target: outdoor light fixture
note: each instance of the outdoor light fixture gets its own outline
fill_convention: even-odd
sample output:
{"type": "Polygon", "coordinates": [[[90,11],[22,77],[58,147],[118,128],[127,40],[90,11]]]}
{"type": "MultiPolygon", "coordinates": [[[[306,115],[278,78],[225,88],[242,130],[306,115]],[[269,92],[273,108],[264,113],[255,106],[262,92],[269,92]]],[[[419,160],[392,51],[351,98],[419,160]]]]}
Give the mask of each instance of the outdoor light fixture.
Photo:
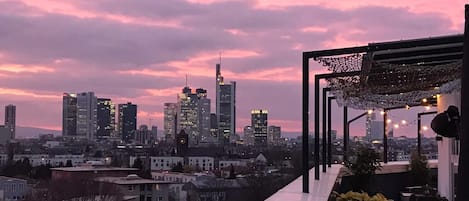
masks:
{"type": "Polygon", "coordinates": [[[458,108],[456,106],[450,105],[447,110],[443,112],[436,115],[433,119],[431,123],[431,127],[434,132],[444,137],[454,138],[458,138],[459,134],[460,121],[460,117],[458,108]]]}

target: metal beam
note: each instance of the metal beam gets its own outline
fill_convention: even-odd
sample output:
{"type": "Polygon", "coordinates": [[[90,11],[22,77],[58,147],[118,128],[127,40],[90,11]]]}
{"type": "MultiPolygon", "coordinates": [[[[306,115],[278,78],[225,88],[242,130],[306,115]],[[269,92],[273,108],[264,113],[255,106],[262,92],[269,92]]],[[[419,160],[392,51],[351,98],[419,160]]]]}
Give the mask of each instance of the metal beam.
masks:
{"type": "Polygon", "coordinates": [[[466,189],[469,185],[469,126],[467,122],[469,122],[469,104],[467,104],[469,101],[469,41],[469,6],[467,3],[465,6],[465,17],[464,40],[464,52],[462,73],[461,84],[461,121],[460,146],[459,162],[457,183],[456,186],[457,191],[456,194],[456,200],[461,201],[466,200],[469,196],[469,191],[466,189]]]}
{"type": "Polygon", "coordinates": [[[327,131],[326,126],[327,128],[326,121],[326,106],[327,96],[327,92],[330,91],[330,88],[323,88],[322,99],[322,141],[322,172],[326,172],[326,154],[327,144],[326,135],[327,131]]]}
{"type": "Polygon", "coordinates": [[[418,113],[417,116],[417,131],[418,129],[417,136],[417,148],[418,153],[419,157],[421,154],[421,116],[425,115],[436,114],[437,112],[438,111],[434,111],[430,112],[426,112],[418,113]]]}
{"type": "Polygon", "coordinates": [[[332,161],[332,137],[331,124],[332,126],[331,117],[331,101],[336,98],[334,97],[328,97],[327,117],[327,122],[328,122],[327,126],[328,134],[328,143],[327,141],[328,151],[327,155],[328,157],[328,167],[331,167],[332,161]]]}
{"type": "Polygon", "coordinates": [[[343,108],[343,161],[346,162],[348,161],[348,153],[347,155],[348,147],[348,128],[347,124],[348,120],[348,108],[349,107],[345,106],[343,108]]]}
{"type": "Polygon", "coordinates": [[[388,150],[387,127],[387,114],[388,110],[386,109],[384,109],[383,120],[383,162],[386,163],[388,162],[388,150]]]}
{"type": "Polygon", "coordinates": [[[303,80],[302,87],[302,108],[302,146],[303,150],[302,155],[302,163],[303,193],[309,193],[309,155],[310,157],[309,148],[309,92],[309,58],[303,53],[303,72],[302,82],[303,80]]]}
{"type": "Polygon", "coordinates": [[[319,95],[320,81],[320,77],[319,75],[315,75],[314,86],[314,135],[314,164],[315,180],[319,180],[319,172],[320,174],[319,167],[319,139],[319,106],[320,100],[319,95]]]}

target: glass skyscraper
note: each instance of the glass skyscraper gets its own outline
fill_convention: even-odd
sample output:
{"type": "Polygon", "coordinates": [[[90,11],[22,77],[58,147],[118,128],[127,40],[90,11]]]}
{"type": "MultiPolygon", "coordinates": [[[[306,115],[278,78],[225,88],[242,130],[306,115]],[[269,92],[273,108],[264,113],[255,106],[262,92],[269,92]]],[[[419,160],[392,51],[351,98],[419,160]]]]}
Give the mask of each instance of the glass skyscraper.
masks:
{"type": "Polygon", "coordinates": [[[98,98],[97,103],[97,139],[101,139],[110,138],[113,134],[114,136],[115,128],[115,105],[116,104],[112,103],[111,99],[105,98],[98,98]]]}
{"type": "Polygon", "coordinates": [[[16,106],[10,104],[5,107],[5,125],[10,131],[10,139],[15,139],[16,131],[16,106]]]}
{"type": "Polygon", "coordinates": [[[224,82],[224,78],[221,74],[221,64],[216,64],[216,110],[218,125],[218,135],[220,145],[229,144],[230,135],[234,135],[236,132],[236,82],[233,81],[228,84],[224,82]]]}
{"type": "Polygon", "coordinates": [[[119,104],[118,107],[118,132],[124,142],[129,142],[135,139],[135,133],[137,129],[137,105],[133,104],[130,102],[126,103],[128,104],[119,104]]]}

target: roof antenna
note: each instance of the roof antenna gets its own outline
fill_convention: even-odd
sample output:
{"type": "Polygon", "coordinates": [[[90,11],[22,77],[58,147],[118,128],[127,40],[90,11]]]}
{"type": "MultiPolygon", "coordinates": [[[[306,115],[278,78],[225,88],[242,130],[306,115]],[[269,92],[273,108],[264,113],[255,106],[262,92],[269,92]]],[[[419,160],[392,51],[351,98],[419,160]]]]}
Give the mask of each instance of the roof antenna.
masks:
{"type": "Polygon", "coordinates": [[[219,63],[221,66],[221,56],[222,54],[220,50],[219,55],[219,63]]]}
{"type": "Polygon", "coordinates": [[[185,81],[185,85],[187,88],[188,84],[188,77],[186,73],[185,79],[186,77],[185,81]]]}

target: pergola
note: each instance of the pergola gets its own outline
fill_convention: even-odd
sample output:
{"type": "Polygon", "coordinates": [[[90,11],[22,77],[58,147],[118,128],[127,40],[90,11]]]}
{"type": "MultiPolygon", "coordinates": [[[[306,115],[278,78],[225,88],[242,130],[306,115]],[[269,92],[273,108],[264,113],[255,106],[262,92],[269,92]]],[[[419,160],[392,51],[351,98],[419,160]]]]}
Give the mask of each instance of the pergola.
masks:
{"type": "MultiPolygon", "coordinates": [[[[314,79],[314,120],[315,148],[314,153],[315,179],[319,179],[319,107],[320,103],[319,96],[320,86],[319,81],[324,78],[327,82],[327,89],[335,98],[340,106],[363,110],[374,109],[382,109],[386,111],[392,109],[421,105],[424,98],[430,98],[438,94],[445,94],[460,90],[464,84],[463,74],[468,68],[463,68],[463,62],[466,66],[469,60],[463,60],[463,50],[469,48],[463,45],[467,43],[469,35],[455,35],[378,43],[371,43],[365,46],[305,52],[303,54],[303,193],[309,193],[309,175],[308,166],[310,153],[308,149],[309,119],[309,61],[313,59],[327,67],[331,72],[327,74],[315,74],[314,79]]],[[[387,156],[387,146],[386,130],[383,134],[384,151],[383,156],[387,156]]],[[[465,137],[461,137],[461,155],[466,156],[467,152],[463,154],[465,137]]],[[[467,15],[468,6],[466,6],[466,32],[468,25],[467,15]]],[[[465,108],[463,103],[460,113],[464,114],[465,108]]],[[[459,168],[467,168],[460,161],[459,168]]],[[[469,179],[458,179],[463,181],[469,183],[469,179]]],[[[461,98],[465,94],[463,87],[461,98]]],[[[463,134],[467,130],[463,125],[463,134]]],[[[323,141],[323,150],[326,146],[323,141]]],[[[344,126],[347,117],[345,115],[344,126]]],[[[327,94],[323,90],[323,95],[327,94]]],[[[460,183],[458,185],[467,186],[460,183]]]]}

